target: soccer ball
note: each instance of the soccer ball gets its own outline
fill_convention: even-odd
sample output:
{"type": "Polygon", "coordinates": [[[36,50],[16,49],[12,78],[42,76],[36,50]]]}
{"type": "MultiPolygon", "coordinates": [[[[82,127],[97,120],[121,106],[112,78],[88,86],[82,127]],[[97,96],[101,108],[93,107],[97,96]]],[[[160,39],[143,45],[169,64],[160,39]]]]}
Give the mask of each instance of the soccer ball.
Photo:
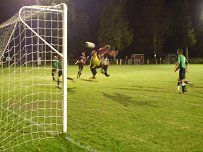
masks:
{"type": "Polygon", "coordinates": [[[95,44],[91,42],[85,42],[86,46],[86,47],[91,48],[95,48],[95,44]]]}

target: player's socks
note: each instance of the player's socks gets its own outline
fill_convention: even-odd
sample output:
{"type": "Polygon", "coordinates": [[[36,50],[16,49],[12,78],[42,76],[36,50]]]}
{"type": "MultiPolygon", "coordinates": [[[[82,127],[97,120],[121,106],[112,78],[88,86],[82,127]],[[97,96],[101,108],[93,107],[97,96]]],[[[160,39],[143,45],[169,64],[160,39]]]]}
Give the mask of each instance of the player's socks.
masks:
{"type": "Polygon", "coordinates": [[[182,87],[182,91],[183,93],[186,92],[185,82],[184,84],[183,82],[182,87]]]}
{"type": "Polygon", "coordinates": [[[177,90],[180,90],[180,87],[181,83],[182,82],[178,81],[177,86],[177,90]]]}
{"type": "Polygon", "coordinates": [[[55,80],[54,73],[52,73],[53,82],[55,80]]]}
{"type": "Polygon", "coordinates": [[[79,70],[77,77],[77,79],[79,79],[81,75],[81,72],[79,70]]]}

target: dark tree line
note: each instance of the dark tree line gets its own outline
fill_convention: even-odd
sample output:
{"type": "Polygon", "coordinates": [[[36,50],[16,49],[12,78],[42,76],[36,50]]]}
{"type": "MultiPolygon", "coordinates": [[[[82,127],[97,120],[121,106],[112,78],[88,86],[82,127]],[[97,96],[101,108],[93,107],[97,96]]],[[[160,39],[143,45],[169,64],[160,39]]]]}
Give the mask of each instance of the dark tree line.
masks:
{"type": "MultiPolygon", "coordinates": [[[[153,56],[154,54],[161,55],[169,53],[175,53],[178,48],[189,49],[189,56],[203,56],[203,17],[201,17],[201,0],[192,0],[194,1],[186,0],[141,0],[104,0],[100,1],[92,0],[73,0],[75,1],[60,0],[60,2],[64,2],[68,4],[69,11],[68,14],[68,51],[69,57],[75,57],[79,55],[82,50],[86,49],[84,43],[86,41],[91,41],[96,43],[97,47],[100,47],[106,44],[110,44],[115,49],[120,49],[120,56],[129,55],[133,53],[143,53],[149,56],[153,56]]],[[[59,1],[53,0],[39,0],[41,4],[48,5],[48,4],[59,3],[59,1]]]]}

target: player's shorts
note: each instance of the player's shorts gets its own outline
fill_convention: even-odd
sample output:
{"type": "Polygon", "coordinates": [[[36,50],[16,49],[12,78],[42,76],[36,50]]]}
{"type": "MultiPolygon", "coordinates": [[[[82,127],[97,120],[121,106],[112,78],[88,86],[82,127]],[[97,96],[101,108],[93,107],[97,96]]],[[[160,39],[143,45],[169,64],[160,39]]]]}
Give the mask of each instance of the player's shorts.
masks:
{"type": "Polygon", "coordinates": [[[82,71],[84,66],[83,64],[79,64],[79,70],[82,71]]]}
{"type": "Polygon", "coordinates": [[[181,80],[185,79],[186,71],[186,69],[184,68],[180,68],[179,75],[180,80],[181,80]]]}

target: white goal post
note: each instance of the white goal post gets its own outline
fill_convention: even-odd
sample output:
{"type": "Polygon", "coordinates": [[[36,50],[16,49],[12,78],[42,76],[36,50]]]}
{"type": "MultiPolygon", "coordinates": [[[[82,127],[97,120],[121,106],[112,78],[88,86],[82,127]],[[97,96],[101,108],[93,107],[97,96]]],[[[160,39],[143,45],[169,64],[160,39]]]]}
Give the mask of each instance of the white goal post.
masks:
{"type": "Polygon", "coordinates": [[[53,138],[61,133],[67,133],[67,50],[67,5],[63,3],[53,6],[23,6],[11,19],[0,25],[0,151],[11,151],[16,147],[20,146],[27,143],[49,138],[53,138]],[[51,66],[56,60],[57,68],[51,66]],[[62,77],[59,77],[60,70],[62,73],[62,77]],[[62,64],[62,70],[59,65],[62,64]],[[59,84],[60,88],[55,86],[59,84]],[[56,81],[52,81],[53,77],[56,81]]]}

